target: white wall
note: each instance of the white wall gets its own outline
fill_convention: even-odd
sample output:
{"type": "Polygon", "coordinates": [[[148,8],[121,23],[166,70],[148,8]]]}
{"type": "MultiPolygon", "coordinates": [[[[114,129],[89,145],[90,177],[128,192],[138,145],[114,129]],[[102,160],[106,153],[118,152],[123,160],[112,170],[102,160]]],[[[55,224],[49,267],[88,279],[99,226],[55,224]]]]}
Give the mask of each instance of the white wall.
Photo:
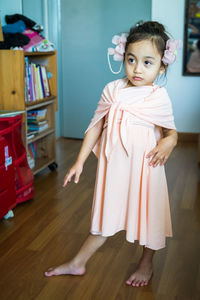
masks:
{"type": "MultiPolygon", "coordinates": [[[[191,132],[195,133],[200,132],[200,77],[190,76],[182,76],[183,52],[183,48],[178,54],[178,58],[176,63],[168,68],[167,81],[167,85],[166,87],[171,98],[174,112],[175,120],[176,127],[178,132],[191,132]]],[[[168,32],[176,39],[183,39],[184,35],[184,18],[185,0],[152,0],[152,20],[160,22],[165,25],[168,32]]]]}

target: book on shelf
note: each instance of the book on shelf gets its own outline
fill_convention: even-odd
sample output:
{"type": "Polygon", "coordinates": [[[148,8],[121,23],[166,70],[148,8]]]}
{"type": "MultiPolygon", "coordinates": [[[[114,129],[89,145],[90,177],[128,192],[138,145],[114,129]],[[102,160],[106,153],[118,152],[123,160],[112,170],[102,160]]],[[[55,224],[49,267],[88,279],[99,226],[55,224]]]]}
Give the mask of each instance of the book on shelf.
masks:
{"type": "MultiPolygon", "coordinates": [[[[41,85],[42,89],[42,92],[45,97],[47,97],[51,94],[50,93],[46,93],[45,90],[44,83],[45,79],[43,78],[42,71],[43,66],[42,65],[39,69],[41,85]]],[[[45,70],[45,67],[44,68],[45,70]]]]}
{"type": "Polygon", "coordinates": [[[27,135],[27,140],[30,140],[34,138],[35,136],[36,135],[31,132],[28,132],[27,135]]]}
{"type": "Polygon", "coordinates": [[[28,57],[25,57],[25,102],[28,103],[45,98],[50,96],[50,91],[47,73],[46,67],[42,65],[33,63],[34,62],[30,62],[28,57]]]}
{"type": "Polygon", "coordinates": [[[45,108],[43,109],[39,109],[31,110],[27,111],[27,121],[29,122],[33,121],[31,122],[35,121],[36,122],[45,120],[46,116],[47,109],[45,108]]]}
{"type": "Polygon", "coordinates": [[[39,66],[34,64],[35,78],[35,84],[37,92],[37,99],[41,99],[45,98],[45,95],[43,95],[41,87],[41,84],[39,72],[39,66]]]}
{"type": "Polygon", "coordinates": [[[27,112],[27,125],[28,133],[32,133],[33,134],[41,132],[47,129],[48,129],[48,121],[44,118],[46,118],[46,114],[47,110],[46,108],[42,109],[31,110],[27,112]]]}
{"type": "Polygon", "coordinates": [[[41,132],[47,129],[48,129],[48,124],[46,120],[46,123],[42,125],[35,124],[29,123],[28,124],[28,132],[33,132],[31,131],[36,132],[41,132]]]}
{"type": "Polygon", "coordinates": [[[50,91],[49,87],[47,74],[45,66],[41,66],[41,70],[42,76],[44,87],[45,97],[51,96],[50,95],[50,91]]]}
{"type": "Polygon", "coordinates": [[[36,125],[41,126],[47,123],[47,120],[37,121],[33,119],[29,119],[28,122],[29,125],[36,125]]]}
{"type": "Polygon", "coordinates": [[[30,143],[28,146],[28,150],[27,148],[29,156],[35,160],[37,157],[36,147],[36,143],[34,142],[30,143]]]}
{"type": "Polygon", "coordinates": [[[30,101],[31,102],[37,99],[38,95],[36,93],[35,77],[35,73],[34,68],[32,64],[29,65],[30,78],[29,83],[30,81],[30,92],[31,96],[30,101]]]}
{"type": "Polygon", "coordinates": [[[33,169],[34,169],[35,165],[35,159],[34,158],[30,156],[29,149],[27,152],[27,160],[30,168],[33,169]]]}
{"type": "Polygon", "coordinates": [[[25,99],[28,103],[30,101],[31,97],[30,92],[31,94],[30,83],[30,76],[28,59],[29,58],[25,57],[25,99]]]}
{"type": "Polygon", "coordinates": [[[29,144],[27,148],[27,160],[29,165],[31,169],[34,169],[35,165],[35,160],[37,157],[36,148],[36,144],[37,143],[33,142],[29,144]]]}

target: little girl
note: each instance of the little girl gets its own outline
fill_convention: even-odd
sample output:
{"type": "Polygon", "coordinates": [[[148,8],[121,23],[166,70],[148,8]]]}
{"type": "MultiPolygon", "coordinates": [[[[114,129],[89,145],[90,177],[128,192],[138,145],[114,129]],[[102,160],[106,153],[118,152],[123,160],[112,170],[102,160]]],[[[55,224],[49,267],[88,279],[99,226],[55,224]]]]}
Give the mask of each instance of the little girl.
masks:
{"type": "Polygon", "coordinates": [[[131,29],[127,39],[125,35],[113,37],[113,42],[118,46],[114,49],[109,49],[108,55],[114,54],[114,60],[123,60],[125,65],[126,77],[109,83],[104,89],[93,118],[86,132],[81,149],[75,163],[67,173],[64,179],[64,187],[75,176],[74,182],[78,183],[85,162],[92,149],[98,157],[98,163],[92,210],[90,233],[77,254],[72,260],[60,266],[49,269],[44,275],[48,276],[65,274],[78,275],[84,275],[86,263],[99,247],[103,245],[107,238],[122,230],[126,230],[126,240],[133,243],[136,239],[143,248],[143,253],[136,270],[126,281],[126,285],[143,286],[148,284],[153,272],[152,262],[155,251],[165,247],[165,239],[172,236],[171,222],[167,184],[165,174],[164,165],[177,142],[177,137],[170,99],[165,89],[154,84],[155,80],[159,74],[164,74],[167,68],[175,59],[175,51],[178,47],[179,41],[171,40],[165,32],[165,28],[159,23],[150,21],[138,25],[131,29]]]}

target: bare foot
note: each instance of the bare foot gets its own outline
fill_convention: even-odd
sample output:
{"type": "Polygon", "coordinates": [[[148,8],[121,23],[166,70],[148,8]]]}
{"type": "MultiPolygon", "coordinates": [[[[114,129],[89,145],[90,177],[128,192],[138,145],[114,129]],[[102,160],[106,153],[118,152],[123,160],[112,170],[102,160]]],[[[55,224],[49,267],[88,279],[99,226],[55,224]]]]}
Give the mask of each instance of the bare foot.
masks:
{"type": "Polygon", "coordinates": [[[153,272],[153,268],[152,263],[139,263],[137,270],[130,276],[126,282],[127,285],[130,285],[138,287],[140,286],[144,286],[148,285],[148,283],[150,279],[152,276],[153,272]]]}
{"type": "Polygon", "coordinates": [[[45,272],[45,276],[49,276],[47,277],[58,275],[68,275],[66,274],[73,275],[82,275],[86,272],[86,268],[84,266],[80,266],[82,267],[76,265],[71,262],[64,264],[57,267],[55,267],[49,268],[47,272],[45,272]]]}

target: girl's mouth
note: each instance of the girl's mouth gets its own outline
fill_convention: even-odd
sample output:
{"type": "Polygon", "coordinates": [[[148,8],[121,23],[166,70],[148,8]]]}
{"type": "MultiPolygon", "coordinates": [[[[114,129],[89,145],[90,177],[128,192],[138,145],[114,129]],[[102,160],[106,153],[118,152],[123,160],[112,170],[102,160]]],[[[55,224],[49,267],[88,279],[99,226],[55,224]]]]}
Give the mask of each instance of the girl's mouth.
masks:
{"type": "Polygon", "coordinates": [[[132,78],[136,81],[141,81],[143,79],[140,77],[134,77],[132,78]]]}

